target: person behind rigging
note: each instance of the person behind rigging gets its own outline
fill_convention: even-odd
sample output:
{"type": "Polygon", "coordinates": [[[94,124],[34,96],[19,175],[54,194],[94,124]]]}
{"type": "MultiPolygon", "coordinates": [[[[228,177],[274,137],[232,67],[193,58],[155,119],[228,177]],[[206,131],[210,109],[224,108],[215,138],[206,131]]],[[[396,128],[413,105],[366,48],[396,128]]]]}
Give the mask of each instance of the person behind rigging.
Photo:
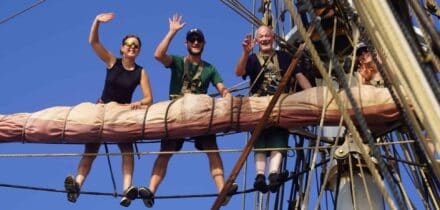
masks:
{"type": "MultiPolygon", "coordinates": [[[[378,70],[378,68],[375,62],[374,62],[372,53],[368,50],[367,46],[363,43],[360,43],[356,52],[357,59],[358,63],[357,68],[358,74],[357,78],[360,84],[371,85],[375,86],[376,87],[384,87],[384,82],[378,70]]],[[[379,56],[377,56],[378,61],[381,63],[381,60],[379,56]]]]}

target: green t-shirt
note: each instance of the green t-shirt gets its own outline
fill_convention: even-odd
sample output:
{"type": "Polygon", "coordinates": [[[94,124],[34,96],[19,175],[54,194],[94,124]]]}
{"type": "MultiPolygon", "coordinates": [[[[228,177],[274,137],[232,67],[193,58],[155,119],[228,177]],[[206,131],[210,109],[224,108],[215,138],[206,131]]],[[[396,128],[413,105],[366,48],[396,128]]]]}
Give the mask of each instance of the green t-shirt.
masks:
{"type": "MultiPolygon", "coordinates": [[[[172,62],[170,65],[165,67],[171,69],[171,76],[169,94],[172,95],[180,95],[183,83],[184,65],[184,56],[178,56],[172,55],[172,62]]],[[[200,76],[201,85],[192,93],[199,94],[206,94],[209,86],[210,81],[214,86],[218,83],[223,82],[222,78],[214,66],[207,62],[203,61],[203,70],[200,76]]],[[[194,65],[189,63],[191,79],[195,75],[199,65],[194,65]]]]}

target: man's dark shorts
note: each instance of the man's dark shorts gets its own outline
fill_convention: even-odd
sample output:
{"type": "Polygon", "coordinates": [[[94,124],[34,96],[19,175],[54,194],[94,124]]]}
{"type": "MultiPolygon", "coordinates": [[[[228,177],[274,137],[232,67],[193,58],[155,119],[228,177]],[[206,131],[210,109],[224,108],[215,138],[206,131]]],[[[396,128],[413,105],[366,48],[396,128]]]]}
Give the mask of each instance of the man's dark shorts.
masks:
{"type": "MultiPolygon", "coordinates": [[[[269,127],[271,128],[264,129],[261,133],[259,137],[257,139],[254,144],[254,148],[256,149],[277,148],[288,148],[288,145],[289,131],[286,129],[278,127],[269,127]]],[[[266,153],[270,154],[270,150],[266,153]]]]}
{"type": "MultiPolygon", "coordinates": [[[[207,135],[203,136],[193,137],[193,138],[195,142],[195,147],[199,150],[218,150],[218,146],[216,140],[216,136],[214,135],[207,135]]],[[[166,141],[164,138],[161,142],[161,151],[180,151],[182,148],[185,139],[167,139],[166,141]]]]}

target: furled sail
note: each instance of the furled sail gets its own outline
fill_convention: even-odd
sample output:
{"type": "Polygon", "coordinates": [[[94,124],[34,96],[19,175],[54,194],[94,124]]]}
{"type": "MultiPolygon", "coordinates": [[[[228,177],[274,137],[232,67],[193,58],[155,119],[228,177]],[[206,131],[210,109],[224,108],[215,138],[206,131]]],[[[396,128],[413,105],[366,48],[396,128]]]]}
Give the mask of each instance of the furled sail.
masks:
{"type": "MultiPolygon", "coordinates": [[[[206,95],[196,95],[188,94],[183,97],[174,101],[165,101],[156,103],[143,109],[131,110],[129,106],[114,103],[104,104],[82,103],[73,107],[61,106],[49,108],[33,113],[19,113],[7,115],[0,115],[0,142],[66,143],[81,143],[104,142],[120,143],[141,140],[190,137],[232,131],[252,131],[262,116],[272,97],[240,97],[212,98],[206,95]]],[[[340,111],[330,94],[324,102],[324,92],[327,91],[326,87],[317,87],[289,95],[282,95],[278,101],[268,121],[266,126],[277,125],[287,128],[291,128],[319,124],[323,107],[326,107],[324,125],[336,125],[340,119],[340,111]]],[[[399,114],[387,90],[370,86],[360,86],[351,89],[370,127],[383,127],[387,124],[398,119],[399,114]]],[[[347,108],[352,115],[351,106],[347,104],[347,108]]],[[[344,98],[344,91],[338,93],[344,98]]]]}

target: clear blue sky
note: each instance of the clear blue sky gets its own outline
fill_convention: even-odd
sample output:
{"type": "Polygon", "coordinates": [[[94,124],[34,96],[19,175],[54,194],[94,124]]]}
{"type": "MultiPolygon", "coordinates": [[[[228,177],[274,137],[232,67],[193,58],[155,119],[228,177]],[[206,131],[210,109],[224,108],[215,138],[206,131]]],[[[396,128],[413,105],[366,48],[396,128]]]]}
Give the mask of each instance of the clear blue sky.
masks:
{"type": "MultiPolygon", "coordinates": [[[[184,43],[184,35],[189,28],[198,27],[204,31],[207,41],[203,58],[215,65],[222,75],[225,85],[229,87],[242,81],[232,73],[235,63],[241,53],[241,43],[245,34],[251,32],[251,26],[238,15],[219,1],[211,0],[198,1],[166,0],[161,1],[129,0],[124,1],[110,0],[69,1],[65,0],[48,0],[44,3],[0,26],[1,41],[0,54],[0,113],[5,114],[24,112],[33,112],[53,106],[70,106],[85,102],[95,102],[101,93],[105,75],[105,64],[95,55],[88,43],[89,28],[96,15],[103,12],[113,12],[117,15],[113,21],[101,25],[100,36],[102,43],[117,56],[121,40],[125,34],[132,33],[139,35],[142,40],[142,51],[136,62],[145,68],[149,74],[155,102],[167,100],[170,74],[161,64],[153,59],[153,52],[168,30],[168,18],[177,13],[183,15],[186,26],[174,39],[169,49],[172,54],[186,54],[184,43]]],[[[62,190],[65,176],[76,172],[76,168],[80,157],[45,158],[0,158],[0,183],[52,188],[62,190]]],[[[106,209],[125,209],[119,205],[119,199],[108,196],[81,195],[75,204],[68,202],[64,193],[58,193],[7,188],[0,187],[0,208],[7,210],[32,209],[106,209]]],[[[168,173],[156,195],[174,195],[215,193],[216,189],[208,170],[208,162],[206,156],[202,155],[175,155],[168,166],[168,173]]],[[[59,145],[8,143],[0,145],[0,154],[35,153],[82,153],[83,145],[59,145]]],[[[83,191],[112,192],[113,189],[106,158],[102,156],[96,159],[91,172],[83,188],[83,191]]],[[[174,199],[158,199],[153,209],[209,209],[216,199],[208,198],[174,199]]],[[[148,185],[155,155],[149,155],[136,160],[133,185],[148,185]]],[[[35,2],[34,0],[1,0],[0,5],[0,21],[35,2]]],[[[244,133],[231,136],[218,138],[219,148],[224,149],[238,149],[243,147],[245,139],[244,133]]],[[[226,153],[222,155],[227,178],[240,153],[226,153]]],[[[115,156],[111,159],[119,193],[121,188],[120,156],[115,156]]],[[[241,195],[233,197],[229,205],[221,209],[241,209],[241,195]]],[[[139,144],[140,151],[159,151],[159,144],[139,144]]],[[[251,163],[248,167],[248,188],[252,185],[254,177],[254,167],[251,163]]],[[[140,200],[135,200],[129,208],[134,209],[145,208],[140,200]]],[[[247,209],[253,209],[253,194],[247,194],[247,209]]],[[[194,150],[193,144],[187,142],[182,150],[194,150]]],[[[243,178],[243,170],[237,180],[241,190],[243,178]]],[[[119,152],[116,146],[111,145],[110,152],[119,152]]],[[[137,90],[134,98],[139,100],[141,91],[137,90]]],[[[252,1],[244,1],[247,5],[252,1]]],[[[104,152],[103,146],[99,152],[104,152]]],[[[211,87],[210,92],[216,90],[211,87]]]]}

